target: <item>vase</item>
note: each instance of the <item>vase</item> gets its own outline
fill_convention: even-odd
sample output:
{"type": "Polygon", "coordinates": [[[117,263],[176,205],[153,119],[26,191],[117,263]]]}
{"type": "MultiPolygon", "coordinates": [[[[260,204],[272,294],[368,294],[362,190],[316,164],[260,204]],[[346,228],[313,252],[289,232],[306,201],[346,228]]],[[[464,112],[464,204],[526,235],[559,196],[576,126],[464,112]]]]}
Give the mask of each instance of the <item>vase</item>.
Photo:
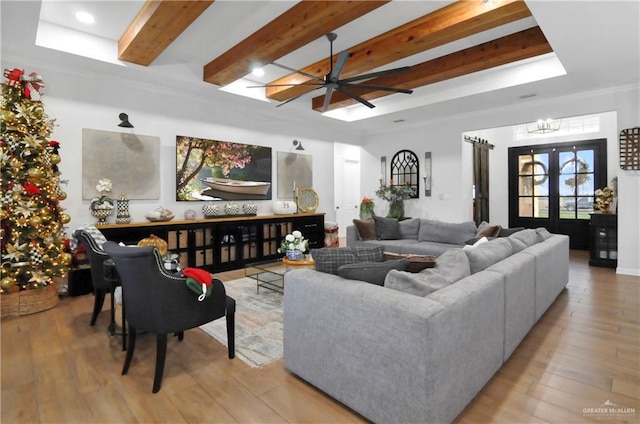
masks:
{"type": "Polygon", "coordinates": [[[288,260],[297,261],[302,259],[303,252],[300,250],[290,249],[292,250],[286,250],[286,257],[288,260]]]}
{"type": "Polygon", "coordinates": [[[394,218],[398,219],[399,220],[404,218],[404,201],[402,200],[399,200],[395,201],[391,201],[389,211],[387,217],[394,218]]]}
{"type": "Polygon", "coordinates": [[[97,225],[105,225],[107,224],[106,220],[113,212],[113,208],[96,208],[91,210],[92,215],[99,220],[96,224],[97,225]]]}
{"type": "Polygon", "coordinates": [[[129,211],[129,200],[124,197],[124,192],[121,197],[117,202],[116,224],[125,224],[130,223],[131,217],[129,211]]]}

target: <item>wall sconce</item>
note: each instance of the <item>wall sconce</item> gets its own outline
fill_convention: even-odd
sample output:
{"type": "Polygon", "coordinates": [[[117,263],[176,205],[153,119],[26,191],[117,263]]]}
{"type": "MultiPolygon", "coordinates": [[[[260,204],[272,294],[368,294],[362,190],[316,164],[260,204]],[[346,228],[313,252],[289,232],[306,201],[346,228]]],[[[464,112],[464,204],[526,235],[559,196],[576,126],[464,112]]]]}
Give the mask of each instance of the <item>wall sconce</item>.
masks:
{"type": "Polygon", "coordinates": [[[130,123],[128,119],[128,115],[125,113],[120,113],[119,115],[119,119],[121,120],[120,124],[118,124],[119,127],[130,128],[134,128],[134,126],[130,123]]]}
{"type": "Polygon", "coordinates": [[[425,152],[424,169],[423,176],[425,188],[425,197],[431,197],[432,175],[431,167],[432,165],[432,156],[431,152],[425,152]]]}
{"type": "Polygon", "coordinates": [[[381,185],[386,182],[387,178],[386,171],[386,156],[381,156],[381,160],[380,158],[381,164],[380,184],[381,185]]]}
{"type": "Polygon", "coordinates": [[[295,150],[301,150],[299,151],[305,150],[301,142],[297,140],[293,140],[293,146],[297,146],[295,148],[295,150]]]}

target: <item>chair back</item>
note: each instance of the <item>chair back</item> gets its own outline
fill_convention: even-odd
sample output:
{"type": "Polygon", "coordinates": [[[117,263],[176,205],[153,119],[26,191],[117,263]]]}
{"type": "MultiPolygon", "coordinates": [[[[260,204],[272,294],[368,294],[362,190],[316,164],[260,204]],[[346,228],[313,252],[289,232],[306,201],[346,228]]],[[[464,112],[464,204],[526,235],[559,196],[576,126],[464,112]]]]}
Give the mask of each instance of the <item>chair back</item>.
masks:
{"type": "Polygon", "coordinates": [[[156,333],[166,333],[182,331],[204,324],[225,315],[226,307],[226,294],[223,283],[218,280],[213,281],[212,294],[202,302],[198,301],[198,294],[189,289],[186,283],[186,278],[172,274],[165,270],[160,254],[155,246],[136,247],[128,246],[121,246],[114,242],[109,241],[102,247],[115,263],[123,289],[123,299],[126,306],[127,321],[136,329],[156,333]]]}
{"type": "Polygon", "coordinates": [[[103,250],[102,245],[107,240],[99,230],[94,227],[84,227],[76,230],[73,235],[77,239],[85,246],[89,259],[91,267],[91,273],[92,283],[94,290],[99,289],[111,291],[112,282],[106,281],[104,277],[103,264],[105,260],[109,259],[107,253],[103,250]]]}

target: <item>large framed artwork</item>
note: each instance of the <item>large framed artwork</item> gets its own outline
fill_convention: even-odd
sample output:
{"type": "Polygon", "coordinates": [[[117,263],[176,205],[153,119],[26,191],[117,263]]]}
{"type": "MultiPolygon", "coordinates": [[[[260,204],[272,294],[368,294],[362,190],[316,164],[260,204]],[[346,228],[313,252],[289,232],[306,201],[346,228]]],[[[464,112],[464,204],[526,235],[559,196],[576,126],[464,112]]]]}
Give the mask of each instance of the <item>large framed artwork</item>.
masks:
{"type": "Polygon", "coordinates": [[[311,155],[301,154],[289,152],[278,152],[277,160],[278,186],[278,199],[286,200],[295,198],[293,193],[295,189],[309,188],[313,186],[313,177],[312,170],[313,164],[311,155]]]}
{"type": "Polygon", "coordinates": [[[160,141],[159,137],[82,128],[82,199],[90,199],[97,195],[96,186],[100,179],[108,178],[112,181],[113,189],[112,196],[119,198],[121,193],[125,193],[128,199],[160,199],[159,165],[160,161],[160,141]]]}
{"type": "Polygon", "coordinates": [[[240,143],[183,136],[176,136],[176,201],[228,200],[270,200],[272,196],[272,155],[270,147],[245,144],[240,143]]]}

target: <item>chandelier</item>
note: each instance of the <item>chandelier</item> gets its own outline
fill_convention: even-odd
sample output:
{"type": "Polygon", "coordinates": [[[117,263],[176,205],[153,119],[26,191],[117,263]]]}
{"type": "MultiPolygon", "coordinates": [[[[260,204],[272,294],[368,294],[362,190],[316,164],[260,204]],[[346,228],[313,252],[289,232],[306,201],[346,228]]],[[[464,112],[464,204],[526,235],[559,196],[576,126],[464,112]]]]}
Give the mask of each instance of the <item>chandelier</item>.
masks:
{"type": "Polygon", "coordinates": [[[539,120],[531,126],[530,124],[527,124],[527,129],[528,133],[539,134],[544,134],[560,130],[561,120],[555,121],[551,119],[547,119],[545,120],[539,120]]]}

